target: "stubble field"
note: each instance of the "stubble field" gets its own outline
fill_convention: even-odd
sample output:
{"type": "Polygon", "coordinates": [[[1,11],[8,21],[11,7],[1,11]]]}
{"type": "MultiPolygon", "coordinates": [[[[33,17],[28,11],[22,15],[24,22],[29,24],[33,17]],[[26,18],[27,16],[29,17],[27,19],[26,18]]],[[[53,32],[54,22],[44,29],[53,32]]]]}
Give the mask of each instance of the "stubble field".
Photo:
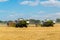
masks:
{"type": "Polygon", "coordinates": [[[1,24],[0,25],[0,40],[60,40],[60,24],[55,24],[54,27],[39,27],[41,26],[36,27],[32,26],[25,28],[19,28],[11,27],[7,27],[7,25],[1,24]]]}

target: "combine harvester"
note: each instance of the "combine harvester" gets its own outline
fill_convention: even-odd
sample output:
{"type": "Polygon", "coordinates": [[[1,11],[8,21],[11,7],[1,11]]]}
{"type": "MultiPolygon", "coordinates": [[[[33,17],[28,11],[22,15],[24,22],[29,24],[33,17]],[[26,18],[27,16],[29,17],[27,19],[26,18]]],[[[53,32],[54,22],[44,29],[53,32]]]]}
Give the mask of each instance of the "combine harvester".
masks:
{"type": "Polygon", "coordinates": [[[47,19],[43,21],[42,20],[41,25],[42,27],[46,26],[47,27],[52,26],[53,27],[56,22],[48,19],[47,19]]]}
{"type": "Polygon", "coordinates": [[[11,21],[7,23],[8,26],[15,27],[27,27],[27,26],[29,23],[29,21],[27,21],[21,18],[22,19],[19,19],[15,21],[11,21]]]}

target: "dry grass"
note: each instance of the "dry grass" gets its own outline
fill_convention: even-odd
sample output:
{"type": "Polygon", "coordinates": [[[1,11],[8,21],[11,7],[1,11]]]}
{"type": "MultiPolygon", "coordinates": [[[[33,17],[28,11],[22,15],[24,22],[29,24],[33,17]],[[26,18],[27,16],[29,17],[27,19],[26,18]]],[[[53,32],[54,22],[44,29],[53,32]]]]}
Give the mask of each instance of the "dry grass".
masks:
{"type": "Polygon", "coordinates": [[[55,24],[54,27],[34,27],[22,28],[9,27],[5,26],[7,25],[1,24],[0,25],[0,40],[60,40],[60,24],[55,24]]]}

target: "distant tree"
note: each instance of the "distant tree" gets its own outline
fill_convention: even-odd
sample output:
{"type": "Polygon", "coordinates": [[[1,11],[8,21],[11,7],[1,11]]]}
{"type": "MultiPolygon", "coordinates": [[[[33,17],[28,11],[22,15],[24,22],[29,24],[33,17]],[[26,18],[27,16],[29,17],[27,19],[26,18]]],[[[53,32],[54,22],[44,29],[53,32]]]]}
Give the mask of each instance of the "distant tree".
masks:
{"type": "Polygon", "coordinates": [[[7,23],[9,21],[3,21],[3,23],[7,23]]]}
{"type": "Polygon", "coordinates": [[[35,20],[35,23],[38,24],[40,23],[40,20],[35,20]]]}
{"type": "Polygon", "coordinates": [[[4,21],[0,20],[0,23],[6,23],[6,21],[4,21]]]}
{"type": "Polygon", "coordinates": [[[36,27],[40,24],[40,20],[35,20],[35,23],[36,27]]]}
{"type": "Polygon", "coordinates": [[[10,22],[12,22],[12,20],[7,21],[10,22]]]}
{"type": "Polygon", "coordinates": [[[35,23],[35,19],[29,19],[30,23],[33,24],[35,23]]]}
{"type": "Polygon", "coordinates": [[[0,20],[0,23],[2,23],[4,22],[0,20]]]}
{"type": "Polygon", "coordinates": [[[40,22],[40,20],[33,19],[29,19],[30,23],[35,24],[41,23],[40,22]]]}
{"type": "Polygon", "coordinates": [[[56,18],[56,22],[60,23],[60,19],[58,18],[57,20],[56,18]]]}

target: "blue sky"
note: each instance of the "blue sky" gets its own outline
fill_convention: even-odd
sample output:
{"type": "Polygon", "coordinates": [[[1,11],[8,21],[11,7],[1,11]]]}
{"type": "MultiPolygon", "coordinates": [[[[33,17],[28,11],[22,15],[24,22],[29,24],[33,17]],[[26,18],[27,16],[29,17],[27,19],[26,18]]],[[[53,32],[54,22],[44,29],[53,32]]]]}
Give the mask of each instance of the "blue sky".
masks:
{"type": "Polygon", "coordinates": [[[53,19],[60,18],[60,0],[0,0],[0,20],[14,20],[19,18],[30,19],[43,19],[41,20],[46,19],[53,19]]]}

